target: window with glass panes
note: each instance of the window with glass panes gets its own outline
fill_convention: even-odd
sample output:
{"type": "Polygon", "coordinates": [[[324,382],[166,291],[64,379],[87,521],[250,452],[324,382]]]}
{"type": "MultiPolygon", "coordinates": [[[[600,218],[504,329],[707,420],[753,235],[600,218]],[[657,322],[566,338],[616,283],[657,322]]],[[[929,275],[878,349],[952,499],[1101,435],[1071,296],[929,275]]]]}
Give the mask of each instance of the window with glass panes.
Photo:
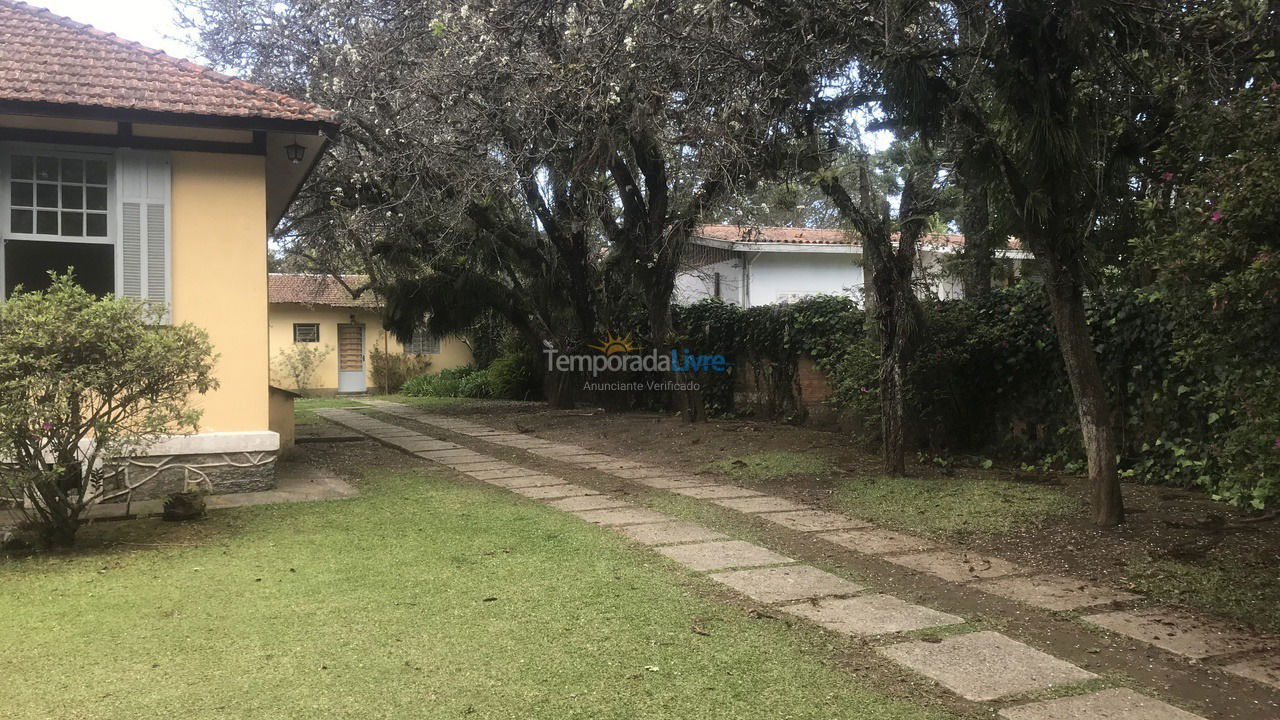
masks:
{"type": "Polygon", "coordinates": [[[9,234],[51,238],[95,238],[105,240],[109,237],[108,211],[109,159],[77,156],[15,153],[9,156],[9,234]]]}

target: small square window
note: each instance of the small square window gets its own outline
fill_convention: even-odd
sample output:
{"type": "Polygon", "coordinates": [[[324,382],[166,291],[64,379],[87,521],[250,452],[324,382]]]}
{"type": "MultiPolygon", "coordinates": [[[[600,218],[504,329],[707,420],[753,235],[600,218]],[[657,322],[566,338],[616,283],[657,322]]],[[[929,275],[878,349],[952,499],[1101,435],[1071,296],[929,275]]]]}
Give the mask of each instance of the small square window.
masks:
{"type": "Polygon", "coordinates": [[[40,183],[36,187],[36,198],[38,207],[47,208],[58,208],[58,185],[54,184],[40,183]]]}
{"type": "Polygon", "coordinates": [[[49,235],[58,235],[58,213],[55,211],[38,211],[36,218],[36,234],[49,235]]]}
{"type": "Polygon", "coordinates": [[[412,338],[409,343],[405,346],[404,350],[406,354],[417,355],[431,355],[440,353],[440,341],[439,337],[427,331],[425,327],[421,326],[416,329],[412,338]]]}
{"type": "Polygon", "coordinates": [[[59,178],[59,160],[55,157],[38,157],[36,160],[36,179],[40,180],[56,182],[59,178]]]}
{"type": "Polygon", "coordinates": [[[64,158],[62,161],[62,181],[66,183],[79,183],[83,181],[83,171],[84,161],[72,158],[64,158]]]}
{"type": "Polygon", "coordinates": [[[100,188],[96,187],[86,187],[86,209],[104,211],[107,209],[107,189],[104,187],[100,188]]]}
{"type": "Polygon", "coordinates": [[[100,160],[87,160],[85,163],[85,183],[92,185],[107,185],[108,171],[108,165],[106,161],[100,160]]]}
{"type": "Polygon", "coordinates": [[[10,226],[11,232],[29,234],[33,232],[33,212],[30,210],[25,210],[11,209],[10,226]]]}
{"type": "Polygon", "coordinates": [[[11,185],[10,201],[12,206],[28,207],[32,207],[34,203],[34,187],[32,183],[26,182],[13,182],[11,185]]]}
{"type": "Polygon", "coordinates": [[[88,213],[86,216],[86,236],[93,237],[107,237],[107,215],[102,213],[88,213]]]}
{"type": "Polygon", "coordinates": [[[62,209],[68,209],[77,210],[82,208],[83,198],[83,187],[75,185],[62,185],[62,209]]]}
{"type": "Polygon", "coordinates": [[[293,326],[294,343],[318,343],[320,339],[319,336],[319,325],[315,323],[295,323],[293,326]]]}
{"type": "Polygon", "coordinates": [[[11,159],[11,175],[13,179],[23,179],[28,180],[32,179],[34,170],[34,160],[32,156],[26,155],[14,155],[11,159]]]}
{"type": "Polygon", "coordinates": [[[79,237],[83,235],[83,214],[76,212],[62,212],[62,221],[61,232],[62,236],[79,237]]]}

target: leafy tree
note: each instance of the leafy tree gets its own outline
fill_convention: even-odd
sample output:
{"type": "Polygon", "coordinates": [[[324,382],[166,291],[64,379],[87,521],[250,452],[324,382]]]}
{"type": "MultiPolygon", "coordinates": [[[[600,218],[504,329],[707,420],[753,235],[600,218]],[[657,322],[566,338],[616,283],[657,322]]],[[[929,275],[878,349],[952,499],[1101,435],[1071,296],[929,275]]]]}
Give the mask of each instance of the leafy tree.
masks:
{"type": "Polygon", "coordinates": [[[215,389],[212,349],[206,333],[193,325],[159,326],[162,309],[125,298],[96,299],[67,276],[54,276],[47,291],[17,292],[0,305],[0,458],[0,485],[15,502],[40,540],[52,546],[70,546],[86,509],[94,504],[130,492],[135,488],[113,484],[113,461],[145,451],[149,444],[167,435],[196,429],[200,412],[190,407],[191,396],[215,389]]]}
{"type": "Polygon", "coordinates": [[[1280,82],[1253,82],[1208,107],[1187,107],[1176,119],[1150,166],[1159,190],[1141,209],[1148,228],[1132,245],[1137,258],[1131,276],[1152,276],[1146,294],[1171,315],[1170,385],[1160,391],[1177,399],[1177,412],[1164,412],[1154,424],[1164,430],[1143,471],[1150,475],[1178,479],[1192,469],[1194,482],[1235,503],[1261,508],[1280,494],[1280,323],[1280,210],[1275,201],[1280,195],[1280,121],[1280,82]]]}
{"type": "Polygon", "coordinates": [[[898,42],[885,48],[877,68],[888,114],[904,126],[925,129],[952,122],[968,134],[968,169],[998,179],[1011,229],[1034,254],[1042,269],[1059,346],[1075,401],[1091,479],[1094,522],[1114,526],[1124,519],[1116,460],[1118,441],[1115,408],[1107,392],[1085,312],[1085,295],[1099,264],[1101,243],[1112,220],[1124,218],[1135,198],[1134,168],[1156,145],[1169,123],[1175,99],[1216,68],[1217,59],[1241,47],[1240,31],[1261,20],[1260,9],[1208,4],[1208,9],[1174,4],[1073,3],[1055,0],[963,1],[928,5],[891,2],[885,15],[898,42]],[[962,32],[961,23],[981,31],[962,32]]]}
{"type": "MultiPolygon", "coordinates": [[[[673,342],[670,301],[680,260],[692,230],[748,179],[771,172],[787,155],[795,98],[812,94],[810,63],[798,63],[790,37],[757,34],[750,9],[736,3],[612,3],[506,0],[372,3],[359,1],[185,0],[189,22],[200,31],[203,54],[252,78],[344,111],[341,142],[302,195],[291,231],[314,257],[360,257],[388,302],[390,325],[400,334],[410,333],[425,313],[434,332],[458,331],[487,312],[497,312],[519,330],[531,349],[576,350],[614,327],[622,308],[638,302],[645,310],[649,346],[664,348],[673,342]]],[[[686,410],[696,411],[696,401],[681,397],[686,410]]],[[[573,378],[555,384],[567,392],[573,378]]]]}
{"type": "Polygon", "coordinates": [[[920,139],[911,147],[901,180],[898,213],[894,216],[884,195],[877,192],[868,158],[858,169],[853,193],[846,189],[844,180],[834,171],[819,172],[819,185],[862,240],[865,261],[870,271],[872,293],[870,299],[880,351],[879,381],[883,456],[889,473],[905,474],[905,455],[911,432],[906,400],[906,383],[919,333],[919,309],[913,277],[920,243],[930,229],[929,223],[938,202],[938,159],[926,141],[920,139]]]}

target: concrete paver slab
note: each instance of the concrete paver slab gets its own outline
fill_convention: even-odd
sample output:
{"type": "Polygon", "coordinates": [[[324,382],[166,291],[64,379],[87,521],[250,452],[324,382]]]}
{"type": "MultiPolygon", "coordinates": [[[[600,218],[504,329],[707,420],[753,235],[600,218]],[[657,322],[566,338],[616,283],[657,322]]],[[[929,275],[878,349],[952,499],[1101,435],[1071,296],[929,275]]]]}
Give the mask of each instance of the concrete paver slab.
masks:
{"type": "Polygon", "coordinates": [[[871,523],[835,513],[813,510],[794,511],[770,513],[763,515],[764,519],[803,532],[829,531],[852,528],[868,527],[871,523]]]}
{"type": "Polygon", "coordinates": [[[510,488],[535,487],[539,486],[558,485],[566,484],[566,481],[558,477],[542,474],[536,474],[529,470],[530,474],[516,477],[497,478],[484,480],[489,484],[501,487],[510,488]]]}
{"type": "Polygon", "coordinates": [[[511,488],[512,492],[534,499],[551,499],[599,495],[598,491],[576,485],[566,483],[554,485],[511,488]]]}
{"type": "Polygon", "coordinates": [[[1002,709],[998,716],[1004,720],[1205,720],[1201,717],[1125,688],[1116,688],[1085,695],[1068,697],[1002,709]]]}
{"type": "Polygon", "coordinates": [[[1113,612],[1086,616],[1084,620],[1122,635],[1146,642],[1181,656],[1198,659],[1235,652],[1265,649],[1276,640],[1254,633],[1248,633],[1217,622],[1209,621],[1184,611],[1167,608],[1151,608],[1129,612],[1113,612]]]}
{"type": "Polygon", "coordinates": [[[800,603],[783,607],[785,611],[842,634],[864,637],[896,633],[957,624],[964,622],[962,618],[925,607],[909,603],[893,596],[882,594],[874,594],[859,597],[825,600],[814,603],[800,603]]]}
{"type": "Polygon", "coordinates": [[[619,532],[636,542],[646,545],[660,545],[697,542],[722,539],[727,537],[725,534],[697,524],[684,522],[665,522],[658,523],[622,526],[618,528],[619,532]]]}
{"type": "Polygon", "coordinates": [[[492,470],[507,469],[516,467],[503,461],[495,460],[481,460],[476,462],[456,463],[450,462],[450,468],[463,472],[492,470]]]}
{"type": "Polygon", "coordinates": [[[628,508],[594,510],[572,513],[580,518],[595,524],[610,526],[668,522],[676,520],[672,517],[657,511],[646,508],[628,508]]]}
{"type": "Polygon", "coordinates": [[[1265,684],[1280,690],[1280,654],[1268,656],[1229,664],[1224,668],[1227,672],[1265,684]]]}
{"type": "Polygon", "coordinates": [[[1044,690],[1052,687],[1078,683],[1093,679],[1096,675],[994,631],[983,631],[950,637],[936,643],[923,641],[898,644],[878,649],[880,653],[932,679],[964,698],[973,701],[989,701],[1020,693],[1044,690]]]}
{"type": "Polygon", "coordinates": [[[473,477],[483,480],[487,480],[512,477],[520,477],[528,475],[531,471],[525,468],[517,467],[514,466],[508,469],[476,471],[471,471],[467,473],[473,477]]]}
{"type": "Polygon", "coordinates": [[[669,469],[643,465],[638,467],[622,468],[616,468],[603,471],[618,478],[629,480],[636,480],[644,478],[675,477],[681,476],[679,472],[669,469]]]}
{"type": "Polygon", "coordinates": [[[1028,577],[1004,577],[978,583],[975,587],[985,592],[1053,611],[1065,611],[1080,608],[1134,600],[1140,597],[1135,594],[1092,584],[1076,578],[1047,575],[1028,577]]]}
{"type": "Polygon", "coordinates": [[[598,494],[554,500],[548,503],[552,507],[568,512],[627,507],[633,507],[633,505],[625,500],[612,496],[598,494]]]}
{"type": "Polygon", "coordinates": [[[861,553],[873,555],[882,555],[898,553],[918,553],[934,547],[934,542],[901,533],[877,528],[866,528],[821,535],[822,539],[861,553]]]}
{"type": "Polygon", "coordinates": [[[445,460],[470,457],[490,459],[492,456],[487,456],[469,449],[459,447],[456,449],[452,449],[418,452],[415,454],[426,459],[433,460],[445,460]]]}
{"type": "Polygon", "coordinates": [[[889,562],[934,575],[948,581],[960,583],[1007,575],[1017,572],[1021,569],[1012,563],[1001,559],[964,552],[938,551],[909,555],[894,556],[884,558],[889,562]]]}
{"type": "Polygon", "coordinates": [[[760,602],[767,603],[786,602],[812,598],[854,594],[863,590],[863,586],[816,568],[802,565],[738,570],[713,574],[712,578],[760,602]]]}
{"type": "Polygon", "coordinates": [[[590,453],[582,455],[562,456],[555,458],[558,461],[578,465],[590,465],[609,462],[613,460],[612,456],[596,453],[590,453]]]}
{"type": "Polygon", "coordinates": [[[671,488],[673,492],[690,497],[700,499],[709,499],[754,497],[763,496],[760,492],[732,485],[705,485],[699,486],[671,488]]]}
{"type": "Polygon", "coordinates": [[[669,490],[674,490],[678,488],[700,487],[704,487],[708,485],[710,481],[684,476],[678,476],[676,477],[660,477],[635,479],[631,482],[656,489],[669,490]]]}
{"type": "Polygon", "coordinates": [[[758,496],[760,497],[733,498],[712,500],[715,504],[742,512],[751,513],[762,513],[805,510],[810,508],[801,504],[781,498],[770,496],[758,496]]]}
{"type": "Polygon", "coordinates": [[[674,560],[695,570],[706,571],[743,567],[774,565],[794,562],[794,560],[767,549],[744,541],[729,540],[694,544],[665,546],[657,548],[659,552],[674,560]]]}

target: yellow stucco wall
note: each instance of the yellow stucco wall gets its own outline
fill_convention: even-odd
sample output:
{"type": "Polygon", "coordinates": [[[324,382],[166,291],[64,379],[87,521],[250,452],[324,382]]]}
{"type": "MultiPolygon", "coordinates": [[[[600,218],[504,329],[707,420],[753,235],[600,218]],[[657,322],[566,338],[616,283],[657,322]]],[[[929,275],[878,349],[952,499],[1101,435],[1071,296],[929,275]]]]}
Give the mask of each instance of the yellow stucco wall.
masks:
{"type": "MultiPolygon", "coordinates": [[[[403,347],[390,332],[383,330],[380,315],[368,309],[340,308],[291,304],[270,304],[269,309],[269,341],[273,384],[290,389],[296,389],[294,381],[280,373],[278,360],[281,353],[293,347],[293,324],[298,323],[317,323],[320,327],[320,345],[329,350],[313,380],[311,390],[325,392],[337,391],[338,383],[337,330],[338,324],[350,324],[354,314],[356,323],[365,325],[365,351],[366,382],[371,389],[375,386],[368,355],[374,348],[393,353],[403,353],[403,347]]],[[[440,353],[427,356],[431,362],[428,371],[432,372],[465,365],[472,361],[471,350],[459,337],[446,337],[441,340],[440,353]]]]}
{"type": "Polygon", "coordinates": [[[268,394],[269,381],[267,323],[266,195],[264,158],[257,156],[186,152],[171,153],[172,278],[172,317],[175,322],[191,322],[207,330],[218,357],[215,372],[221,387],[193,403],[203,410],[202,433],[269,429],[268,394]]]}

